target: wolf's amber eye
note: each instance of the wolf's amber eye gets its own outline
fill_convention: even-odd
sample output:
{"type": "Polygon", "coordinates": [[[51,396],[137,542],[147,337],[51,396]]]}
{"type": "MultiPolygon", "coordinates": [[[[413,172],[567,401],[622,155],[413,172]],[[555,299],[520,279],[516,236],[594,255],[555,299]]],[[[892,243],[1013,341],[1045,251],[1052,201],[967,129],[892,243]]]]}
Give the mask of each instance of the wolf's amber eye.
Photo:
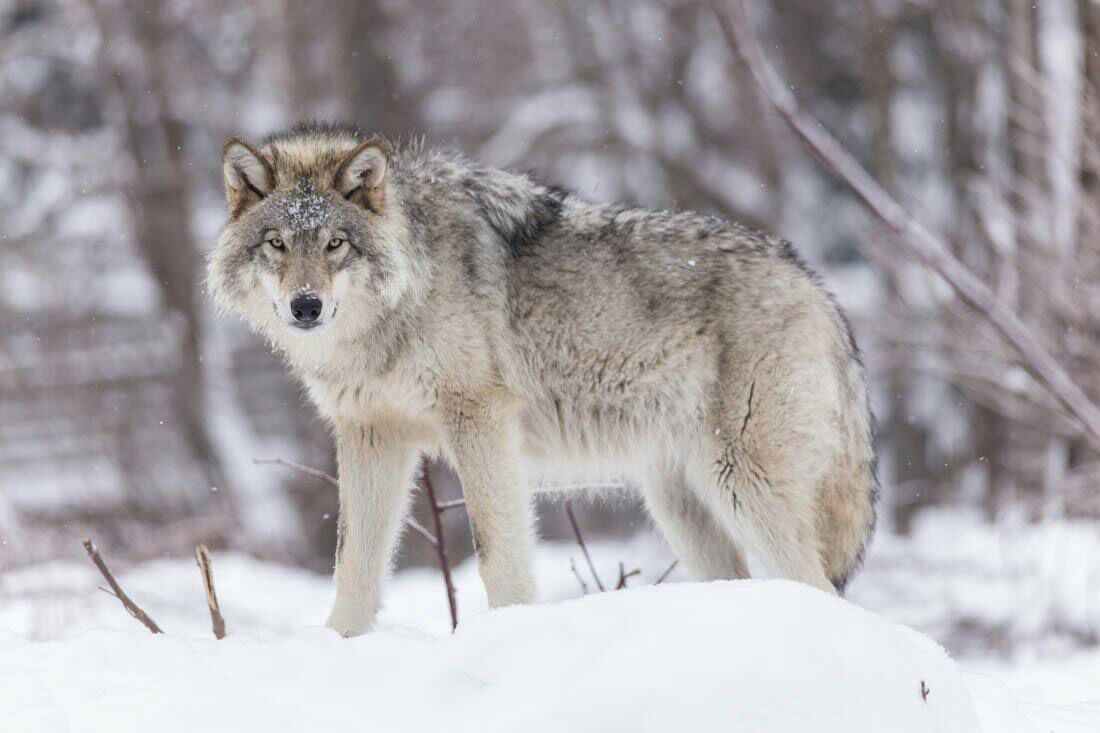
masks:
{"type": "Polygon", "coordinates": [[[281,250],[285,247],[282,239],[278,237],[273,237],[266,240],[265,239],[265,243],[274,249],[281,250]]]}
{"type": "Polygon", "coordinates": [[[343,246],[347,240],[342,237],[334,237],[328,241],[328,250],[333,251],[337,250],[343,246]]]}

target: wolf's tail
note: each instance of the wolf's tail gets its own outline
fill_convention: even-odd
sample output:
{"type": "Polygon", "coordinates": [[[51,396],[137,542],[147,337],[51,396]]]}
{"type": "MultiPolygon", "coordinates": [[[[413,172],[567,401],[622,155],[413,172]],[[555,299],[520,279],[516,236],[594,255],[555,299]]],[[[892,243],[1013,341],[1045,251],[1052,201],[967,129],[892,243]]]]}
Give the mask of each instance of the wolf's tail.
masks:
{"type": "Polygon", "coordinates": [[[847,414],[842,417],[842,430],[844,434],[844,446],[832,470],[826,474],[819,489],[819,533],[825,573],[840,594],[861,565],[876,522],[876,507],[880,492],[874,443],[874,420],[869,405],[862,367],[854,343],[850,341],[851,355],[847,377],[847,414]]]}

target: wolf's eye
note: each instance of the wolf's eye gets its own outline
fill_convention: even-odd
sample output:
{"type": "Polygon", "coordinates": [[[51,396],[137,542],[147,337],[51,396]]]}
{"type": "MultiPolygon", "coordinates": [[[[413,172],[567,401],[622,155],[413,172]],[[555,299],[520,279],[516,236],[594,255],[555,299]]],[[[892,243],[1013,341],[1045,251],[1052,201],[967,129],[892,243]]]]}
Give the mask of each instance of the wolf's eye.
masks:
{"type": "Polygon", "coordinates": [[[334,237],[329,240],[327,247],[328,251],[335,251],[341,248],[345,244],[347,240],[342,237],[334,237]]]}
{"type": "Polygon", "coordinates": [[[273,248],[273,249],[280,250],[284,249],[284,243],[282,239],[278,237],[272,237],[264,241],[265,245],[266,244],[273,248]]]}

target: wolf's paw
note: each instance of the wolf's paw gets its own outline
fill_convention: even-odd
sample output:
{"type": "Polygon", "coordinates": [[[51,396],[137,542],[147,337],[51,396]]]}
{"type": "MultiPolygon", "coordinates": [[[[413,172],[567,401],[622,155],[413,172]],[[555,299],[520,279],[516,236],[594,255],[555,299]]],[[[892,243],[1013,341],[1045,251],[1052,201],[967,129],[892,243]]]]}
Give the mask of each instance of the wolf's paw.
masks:
{"type": "Polygon", "coordinates": [[[325,625],[336,631],[345,638],[359,636],[368,632],[373,625],[373,614],[350,609],[337,602],[332,610],[325,625]]]}

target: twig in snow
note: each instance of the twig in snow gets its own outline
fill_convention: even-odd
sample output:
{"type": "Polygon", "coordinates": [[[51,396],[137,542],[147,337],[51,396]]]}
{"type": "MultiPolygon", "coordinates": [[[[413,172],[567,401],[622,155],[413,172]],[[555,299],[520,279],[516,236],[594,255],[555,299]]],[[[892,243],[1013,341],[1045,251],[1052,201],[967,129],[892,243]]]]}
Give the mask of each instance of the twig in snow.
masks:
{"type": "Polygon", "coordinates": [[[572,528],[577,542],[588,565],[591,574],[598,589],[602,592],[606,590],[599,577],[584,540],[572,509],[571,500],[565,500],[564,505],[567,516],[572,528]]]}
{"type": "Polygon", "coordinates": [[[616,586],[616,590],[626,589],[628,579],[641,574],[640,568],[637,568],[626,573],[624,564],[620,561],[619,566],[619,578],[616,586]]]}
{"type": "Polygon", "coordinates": [[[570,560],[570,568],[581,587],[583,594],[587,595],[589,591],[588,587],[577,569],[574,558],[571,555],[570,560]]]}
{"type": "Polygon", "coordinates": [[[151,617],[127,596],[110,571],[91,539],[84,539],[83,544],[88,555],[110,587],[112,595],[116,597],[131,616],[140,622],[154,634],[164,633],[151,617]]]}
{"type": "Polygon", "coordinates": [[[817,120],[801,109],[795,97],[768,62],[753,35],[743,1],[730,4],[714,0],[715,10],[729,45],[751,73],[768,104],[809,149],[864,205],[889,230],[928,268],[937,274],[1017,351],[1024,365],[1059,403],[1080,425],[1082,436],[1095,447],[1100,447],[1100,410],[1028,326],[1024,324],[984,282],[951,253],[950,248],[902,207],[817,120]]]}
{"type": "Polygon", "coordinates": [[[452,631],[457,628],[458,620],[456,599],[450,565],[445,542],[445,535],[442,520],[443,509],[437,501],[433,484],[430,477],[428,460],[424,458],[421,475],[421,479],[428,499],[433,519],[435,534],[435,541],[433,545],[436,551],[439,566],[444,579],[452,627],[452,631]]]}
{"type": "Polygon", "coordinates": [[[657,579],[654,584],[658,585],[665,581],[673,571],[678,565],[679,559],[673,561],[670,565],[657,579]]]}
{"type": "Polygon", "coordinates": [[[921,680],[920,687],[920,691],[922,699],[926,702],[930,693],[930,689],[926,684],[925,680],[921,680]]]}
{"type": "Polygon", "coordinates": [[[211,558],[207,547],[203,544],[198,544],[195,550],[195,557],[200,573],[211,618],[214,636],[219,640],[225,638],[225,622],[220,610],[220,606],[215,591],[211,558]]]}

